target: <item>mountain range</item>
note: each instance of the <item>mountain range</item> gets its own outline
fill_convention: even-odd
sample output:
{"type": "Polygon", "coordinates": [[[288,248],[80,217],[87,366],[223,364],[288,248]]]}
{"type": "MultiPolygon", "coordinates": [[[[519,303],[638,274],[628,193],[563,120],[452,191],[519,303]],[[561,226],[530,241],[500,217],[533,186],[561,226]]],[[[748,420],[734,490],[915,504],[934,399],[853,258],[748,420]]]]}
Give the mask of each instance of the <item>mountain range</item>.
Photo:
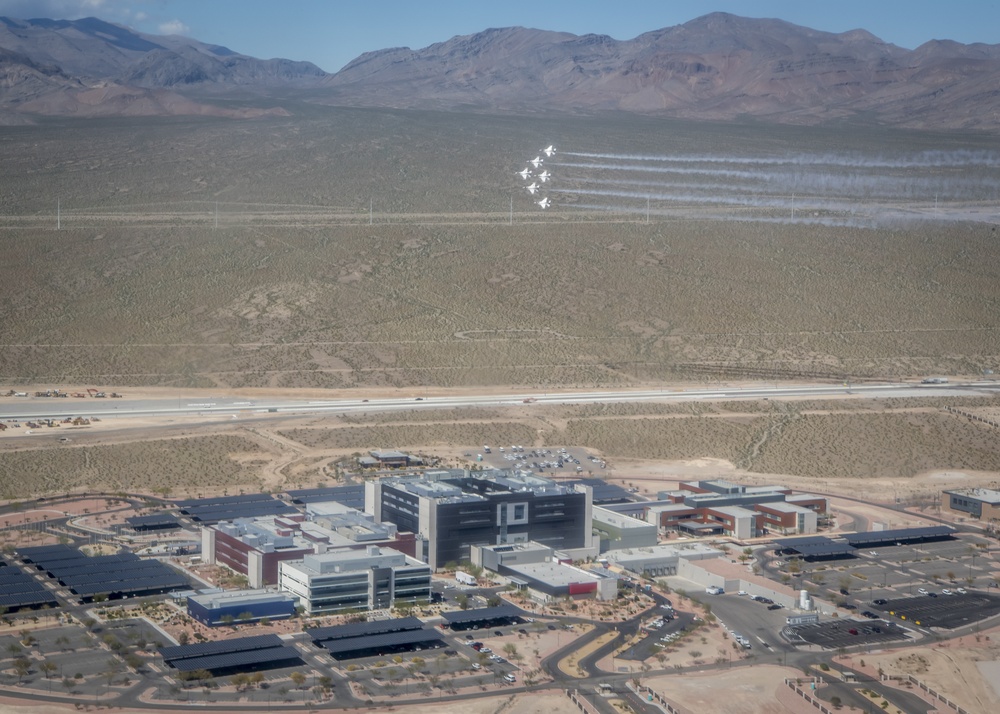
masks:
{"type": "Polygon", "coordinates": [[[716,12],[685,23],[620,41],[604,35],[577,35],[518,27],[486,30],[419,49],[397,48],[365,53],[332,75],[309,63],[279,59],[261,60],[183,37],[147,35],[94,18],[73,21],[0,19],[0,123],[27,122],[34,115],[104,116],[194,114],[245,117],[293,112],[295,101],[339,105],[518,113],[618,111],[704,120],[753,119],[766,122],[816,124],[847,121],[926,129],[1000,130],[1000,45],[931,41],[911,51],[888,43],[863,30],[832,34],[773,19],[752,19],[716,12]]]}

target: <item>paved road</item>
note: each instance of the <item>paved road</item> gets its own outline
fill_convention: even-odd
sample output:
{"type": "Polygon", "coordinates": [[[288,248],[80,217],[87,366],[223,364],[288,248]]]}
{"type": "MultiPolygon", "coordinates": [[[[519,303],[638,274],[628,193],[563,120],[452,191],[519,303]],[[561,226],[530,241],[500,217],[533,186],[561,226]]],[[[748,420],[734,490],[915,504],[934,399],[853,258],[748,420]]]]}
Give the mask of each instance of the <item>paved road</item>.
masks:
{"type": "Polygon", "coordinates": [[[372,399],[349,399],[309,400],[275,397],[250,399],[239,397],[197,395],[150,399],[110,398],[94,399],[27,397],[5,397],[0,400],[0,419],[51,419],[80,416],[119,417],[234,416],[238,418],[271,415],[396,411],[400,410],[511,406],[530,404],[571,404],[633,402],[683,402],[730,399],[781,399],[797,397],[825,397],[851,394],[873,398],[880,397],[897,398],[994,395],[1000,392],[1000,382],[989,381],[936,385],[905,383],[846,385],[811,384],[787,386],[672,390],[667,388],[650,390],[525,393],[500,395],[437,396],[372,399]]]}

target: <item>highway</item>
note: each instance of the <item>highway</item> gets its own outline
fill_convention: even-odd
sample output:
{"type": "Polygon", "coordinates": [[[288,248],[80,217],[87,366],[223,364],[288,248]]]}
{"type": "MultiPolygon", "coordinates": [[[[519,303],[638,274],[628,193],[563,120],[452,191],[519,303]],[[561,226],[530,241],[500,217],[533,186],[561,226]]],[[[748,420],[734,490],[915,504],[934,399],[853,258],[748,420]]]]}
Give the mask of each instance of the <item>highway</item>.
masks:
{"type": "Polygon", "coordinates": [[[239,417],[264,416],[276,414],[294,415],[483,407],[655,402],[673,403],[705,400],[823,398],[849,395],[867,398],[888,398],[943,397],[996,395],[1000,390],[1000,381],[983,381],[938,385],[907,383],[816,385],[784,385],[744,387],[721,387],[677,390],[672,389],[565,392],[528,392],[500,395],[414,396],[373,399],[301,399],[278,397],[253,398],[203,395],[140,399],[120,398],[88,399],[39,397],[4,397],[0,402],[0,420],[60,419],[78,416],[107,418],[124,417],[230,416],[239,417]]]}

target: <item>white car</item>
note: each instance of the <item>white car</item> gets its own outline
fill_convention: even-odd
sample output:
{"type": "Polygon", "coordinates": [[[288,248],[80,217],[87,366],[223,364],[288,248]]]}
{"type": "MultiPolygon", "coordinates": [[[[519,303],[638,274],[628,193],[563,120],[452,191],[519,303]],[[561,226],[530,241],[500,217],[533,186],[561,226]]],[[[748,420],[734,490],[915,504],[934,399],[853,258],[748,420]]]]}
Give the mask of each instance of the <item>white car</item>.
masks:
{"type": "Polygon", "coordinates": [[[871,550],[873,551],[869,551],[869,554],[872,556],[876,556],[878,555],[877,551],[871,550]]]}
{"type": "Polygon", "coordinates": [[[947,589],[943,589],[942,592],[942,594],[947,596],[953,594],[951,590],[947,589]]]}
{"type": "Polygon", "coordinates": [[[918,588],[918,593],[921,595],[926,595],[929,593],[928,592],[925,588],[921,587],[922,588],[918,588]]]}
{"type": "Polygon", "coordinates": [[[961,587],[960,587],[955,591],[959,594],[963,594],[963,595],[967,593],[967,591],[965,588],[961,587]]]}
{"type": "Polygon", "coordinates": [[[738,597],[739,596],[744,596],[748,595],[748,592],[744,590],[741,590],[737,592],[738,597]]]}
{"type": "Polygon", "coordinates": [[[481,665],[478,663],[474,662],[471,666],[473,670],[479,670],[481,669],[481,665]]]}

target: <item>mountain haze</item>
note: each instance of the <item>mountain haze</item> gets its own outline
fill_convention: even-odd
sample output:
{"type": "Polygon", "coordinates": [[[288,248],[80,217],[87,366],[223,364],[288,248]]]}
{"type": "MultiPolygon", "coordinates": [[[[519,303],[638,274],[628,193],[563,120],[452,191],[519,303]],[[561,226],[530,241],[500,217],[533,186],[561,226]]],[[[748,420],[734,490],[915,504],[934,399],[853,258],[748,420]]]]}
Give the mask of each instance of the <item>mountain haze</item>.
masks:
{"type": "Polygon", "coordinates": [[[484,110],[536,111],[550,109],[574,111],[615,110],[701,119],[732,119],[744,116],[789,123],[812,123],[860,117],[886,124],[926,128],[997,128],[1000,123],[1000,45],[929,42],[912,51],[888,43],[861,29],[834,35],[778,20],[749,19],[716,12],[679,26],[653,31],[624,42],[600,35],[579,36],[521,28],[493,29],[430,46],[422,50],[394,49],[364,54],[325,82],[338,102],[416,107],[472,107],[484,110]]]}
{"type": "Polygon", "coordinates": [[[363,54],[333,75],[309,63],[278,59],[261,60],[183,37],[146,35],[94,18],[74,21],[0,19],[0,119],[37,113],[87,115],[200,113],[241,116],[284,111],[271,96],[337,105],[517,113],[616,111],[706,120],[729,120],[747,117],[769,122],[804,124],[851,121],[929,129],[973,129],[994,131],[1000,128],[1000,46],[935,40],[911,50],[892,45],[863,30],[828,33],[773,19],[751,19],[715,12],[689,22],[620,41],[604,35],[577,35],[518,27],[494,29],[458,37],[421,49],[393,48],[363,54]],[[237,111],[208,101],[237,96],[255,107],[237,111]]]}

